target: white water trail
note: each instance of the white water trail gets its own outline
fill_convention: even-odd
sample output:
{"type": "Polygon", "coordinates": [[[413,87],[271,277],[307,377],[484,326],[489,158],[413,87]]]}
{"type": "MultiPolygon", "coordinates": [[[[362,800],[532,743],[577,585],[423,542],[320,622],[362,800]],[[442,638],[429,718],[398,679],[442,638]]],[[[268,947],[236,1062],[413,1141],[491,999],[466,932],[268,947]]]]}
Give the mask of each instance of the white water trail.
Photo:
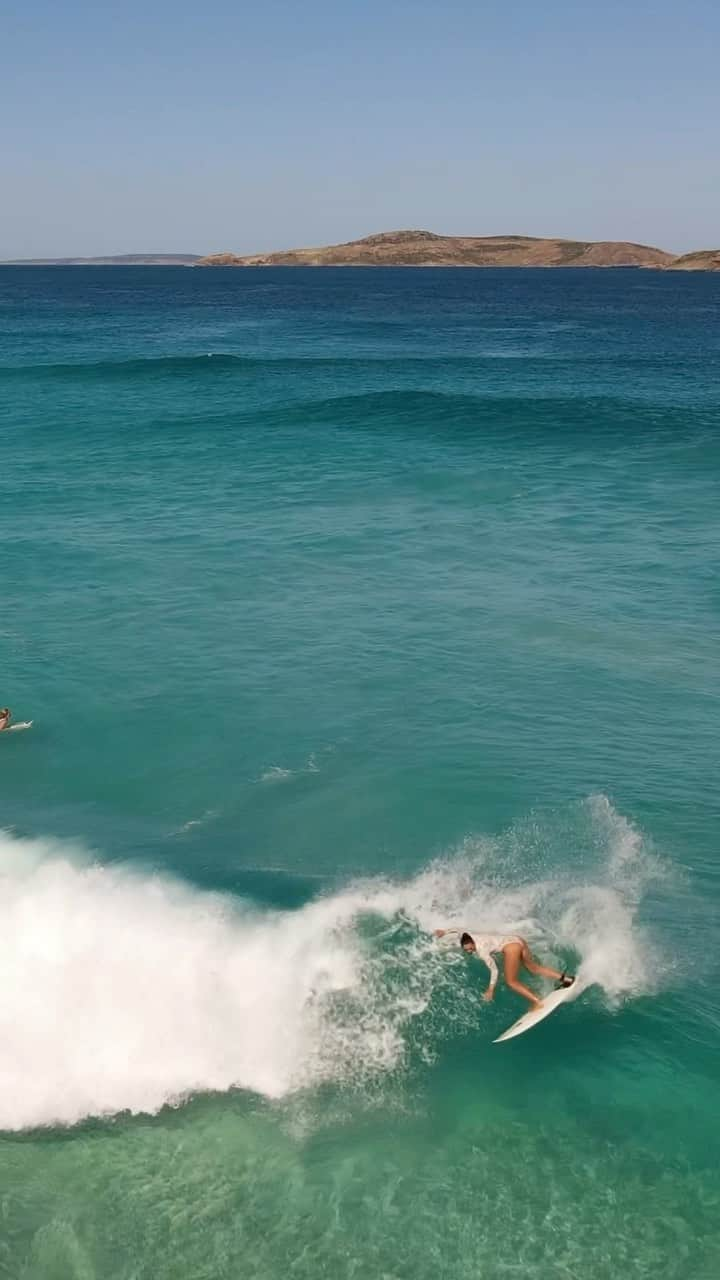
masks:
{"type": "MultiPolygon", "coordinates": [[[[0,927],[3,939],[3,979],[0,988],[0,1129],[14,1130],[127,1111],[151,1113],[192,1093],[241,1087],[273,1099],[328,1080],[356,1080],[398,1067],[408,1051],[408,1031],[441,988],[444,1030],[477,1026],[478,1006],[474,985],[469,993],[428,935],[433,926],[457,922],[475,927],[523,932],[547,955],[579,957],[583,984],[599,983],[610,1002],[650,989],[657,976],[646,938],[634,919],[645,885],[657,870],[639,835],[601,796],[585,807],[603,858],[591,881],[541,878],[515,885],[508,871],[498,880],[497,862],[512,860],[507,842],[478,841],[402,883],[371,879],[312,902],[292,912],[259,911],[231,896],[210,894],[165,877],[91,861],[82,851],[45,840],[28,841],[0,834],[0,927]]],[[[438,1034],[425,1026],[426,1041],[438,1034]]]]}

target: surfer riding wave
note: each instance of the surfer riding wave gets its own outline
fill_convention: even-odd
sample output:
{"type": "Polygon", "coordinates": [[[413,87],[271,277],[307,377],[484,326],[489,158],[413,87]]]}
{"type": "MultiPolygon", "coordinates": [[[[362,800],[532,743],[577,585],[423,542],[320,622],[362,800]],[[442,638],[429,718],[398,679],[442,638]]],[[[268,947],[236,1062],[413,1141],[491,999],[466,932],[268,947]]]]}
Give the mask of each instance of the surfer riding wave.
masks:
{"type": "Polygon", "coordinates": [[[503,956],[505,980],[508,986],[529,1001],[531,1009],[539,1009],[543,1002],[533,991],[519,980],[518,975],[521,967],[530,973],[552,979],[562,988],[570,987],[576,981],[574,976],[539,963],[534,957],[526,941],[517,935],[470,934],[459,929],[447,929],[439,928],[434,931],[434,937],[440,938],[458,935],[461,947],[469,954],[475,954],[485,963],[490,973],[489,985],[483,994],[483,999],[488,1002],[493,1000],[499,974],[498,967],[494,957],[499,953],[503,956]]]}

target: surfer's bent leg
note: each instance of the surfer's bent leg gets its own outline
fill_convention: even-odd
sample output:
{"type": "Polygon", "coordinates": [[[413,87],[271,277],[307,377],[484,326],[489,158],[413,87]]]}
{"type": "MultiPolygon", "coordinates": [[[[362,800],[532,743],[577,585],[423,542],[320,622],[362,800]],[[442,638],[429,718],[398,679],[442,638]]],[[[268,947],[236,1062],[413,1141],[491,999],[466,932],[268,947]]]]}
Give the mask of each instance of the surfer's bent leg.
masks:
{"type": "Polygon", "coordinates": [[[518,973],[521,965],[524,961],[523,956],[523,949],[527,949],[526,944],[519,941],[505,944],[503,951],[505,981],[509,987],[527,999],[533,1008],[538,1007],[541,1002],[538,996],[518,980],[518,973]]]}
{"type": "Polygon", "coordinates": [[[530,973],[546,977],[556,981],[560,981],[563,975],[558,971],[553,968],[539,964],[534,958],[526,942],[523,939],[521,956],[523,966],[530,973]]]}

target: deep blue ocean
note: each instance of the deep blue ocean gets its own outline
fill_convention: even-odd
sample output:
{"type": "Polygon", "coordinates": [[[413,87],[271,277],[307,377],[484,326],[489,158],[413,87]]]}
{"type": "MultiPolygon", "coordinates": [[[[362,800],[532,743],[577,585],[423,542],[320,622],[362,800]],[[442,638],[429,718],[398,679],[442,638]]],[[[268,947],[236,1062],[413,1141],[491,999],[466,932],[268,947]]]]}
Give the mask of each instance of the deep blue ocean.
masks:
{"type": "Polygon", "coordinates": [[[705,1280],[720,1274],[720,794],[720,275],[626,270],[3,268],[0,272],[0,464],[2,480],[0,699],[30,731],[0,735],[0,1277],[21,1280],[705,1280]],[[483,966],[430,937],[442,925],[524,934],[542,959],[579,972],[579,995],[523,1038],[492,1044],[525,1006],[501,984],[494,1004],[482,1003],[483,966]]]}

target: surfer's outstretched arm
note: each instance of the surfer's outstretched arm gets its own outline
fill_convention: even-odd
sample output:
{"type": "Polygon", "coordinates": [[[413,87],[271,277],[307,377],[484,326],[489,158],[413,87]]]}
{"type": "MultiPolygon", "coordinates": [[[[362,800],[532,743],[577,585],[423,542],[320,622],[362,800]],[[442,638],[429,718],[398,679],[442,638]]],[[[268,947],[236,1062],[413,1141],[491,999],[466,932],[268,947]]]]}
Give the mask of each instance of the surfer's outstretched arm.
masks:
{"type": "Polygon", "coordinates": [[[488,969],[490,976],[489,984],[483,995],[483,999],[487,1002],[491,1002],[494,996],[499,974],[498,968],[493,956],[489,951],[485,951],[476,945],[476,952],[488,969]]]}

